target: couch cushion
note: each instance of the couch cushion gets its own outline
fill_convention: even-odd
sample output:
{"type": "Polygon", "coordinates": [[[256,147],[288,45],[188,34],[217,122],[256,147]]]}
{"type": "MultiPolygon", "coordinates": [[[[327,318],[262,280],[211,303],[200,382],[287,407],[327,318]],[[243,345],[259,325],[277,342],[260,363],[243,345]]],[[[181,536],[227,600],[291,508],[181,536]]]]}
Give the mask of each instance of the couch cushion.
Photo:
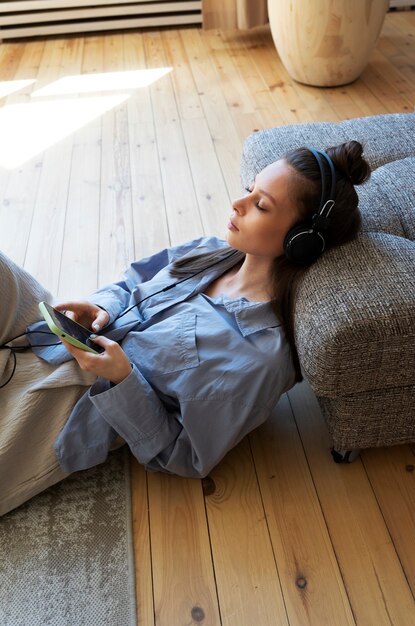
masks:
{"type": "Polygon", "coordinates": [[[380,167],[374,171],[368,182],[357,188],[359,196],[359,206],[362,213],[363,231],[386,232],[415,241],[415,157],[409,157],[402,160],[392,162],[380,167]]]}
{"type": "Polygon", "coordinates": [[[356,118],[336,123],[319,122],[285,126],[267,129],[250,135],[244,142],[241,164],[241,181],[244,188],[251,184],[253,177],[267,165],[273,161],[277,160],[290,150],[305,145],[310,145],[318,149],[323,149],[353,139],[360,141],[365,146],[364,154],[373,169],[393,161],[415,155],[415,113],[400,113],[356,118]]]}
{"type": "Polygon", "coordinates": [[[294,323],[297,349],[306,376],[317,395],[329,397],[359,393],[371,390],[390,388],[415,384],[415,280],[414,271],[415,243],[404,238],[381,232],[363,233],[350,243],[330,250],[308,269],[299,286],[296,302],[294,323]]]}

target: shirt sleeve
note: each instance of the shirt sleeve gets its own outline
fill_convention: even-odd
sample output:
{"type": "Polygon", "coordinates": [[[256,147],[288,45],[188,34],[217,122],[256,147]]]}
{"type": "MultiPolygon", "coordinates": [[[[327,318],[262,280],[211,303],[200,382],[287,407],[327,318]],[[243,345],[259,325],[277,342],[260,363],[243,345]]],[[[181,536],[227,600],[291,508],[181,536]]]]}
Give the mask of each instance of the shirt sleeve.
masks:
{"type": "Polygon", "coordinates": [[[131,374],[121,383],[110,389],[103,387],[103,383],[99,381],[93,385],[90,391],[90,398],[103,417],[126,441],[137,460],[151,470],[163,471],[181,476],[198,478],[206,476],[217,463],[247,434],[266,420],[270,414],[270,405],[244,403],[239,397],[186,400],[177,411],[169,410],[161,401],[148,382],[134,364],[131,374]]]}
{"type": "Polygon", "coordinates": [[[137,261],[133,262],[125,272],[121,281],[107,285],[99,289],[89,296],[89,300],[107,311],[110,317],[110,324],[124,310],[128,307],[131,295],[135,287],[140,284],[149,281],[159,272],[170,264],[175,260],[183,256],[198,246],[205,238],[199,238],[180,245],[164,249],[155,254],[137,261]]]}

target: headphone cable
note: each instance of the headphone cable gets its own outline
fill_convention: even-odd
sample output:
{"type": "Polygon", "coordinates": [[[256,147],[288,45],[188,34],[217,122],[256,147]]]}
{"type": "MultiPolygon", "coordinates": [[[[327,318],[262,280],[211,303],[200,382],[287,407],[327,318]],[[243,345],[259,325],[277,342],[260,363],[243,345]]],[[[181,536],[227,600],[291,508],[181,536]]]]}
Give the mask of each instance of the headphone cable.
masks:
{"type": "MultiPolygon", "coordinates": [[[[60,342],[49,344],[33,344],[26,346],[17,346],[15,347],[6,345],[26,335],[33,334],[42,334],[55,335],[50,331],[27,331],[8,340],[0,346],[0,350],[5,349],[9,349],[13,356],[14,361],[11,374],[5,383],[0,385],[0,389],[6,386],[10,382],[14,375],[17,363],[16,354],[18,352],[23,352],[34,347],[47,347],[61,345],[62,342],[60,342]]],[[[234,249],[231,253],[198,271],[147,296],[124,311],[113,320],[112,324],[148,299],[158,294],[166,292],[180,284],[207,270],[239,252],[234,249]]]]}
{"type": "Polygon", "coordinates": [[[113,320],[112,324],[148,299],[158,294],[166,292],[184,282],[192,278],[216,265],[221,262],[231,257],[239,252],[238,250],[233,250],[231,253],[221,258],[208,266],[201,269],[194,273],[159,290],[147,296],[141,300],[124,311],[113,320]]]}
{"type": "Polygon", "coordinates": [[[4,387],[10,382],[14,375],[16,368],[17,364],[16,353],[21,352],[27,351],[33,347],[45,347],[59,345],[61,344],[61,342],[50,344],[33,345],[21,346],[8,346],[7,344],[15,340],[28,334],[35,334],[39,333],[52,335],[53,333],[49,331],[27,331],[19,335],[11,339],[10,339],[0,346],[0,350],[9,349],[13,357],[13,364],[12,371],[8,379],[4,383],[0,385],[0,390],[4,387]]]}

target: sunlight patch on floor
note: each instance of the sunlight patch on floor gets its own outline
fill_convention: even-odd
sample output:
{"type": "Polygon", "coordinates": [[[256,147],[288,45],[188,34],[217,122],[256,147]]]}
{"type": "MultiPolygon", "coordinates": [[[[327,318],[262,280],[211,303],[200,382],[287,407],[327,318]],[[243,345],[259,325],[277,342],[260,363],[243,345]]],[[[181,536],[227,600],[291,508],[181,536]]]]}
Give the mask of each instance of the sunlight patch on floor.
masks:
{"type": "MultiPolygon", "coordinates": [[[[14,104],[6,104],[0,108],[0,167],[9,170],[16,168],[127,100],[135,90],[147,87],[172,71],[172,67],[158,68],[68,76],[63,77],[32,92],[33,101],[14,104]],[[102,92],[120,92],[113,95],[103,95],[102,92]],[[98,94],[89,97],[82,94],[98,94]]],[[[0,81],[0,97],[9,95],[35,82],[36,80],[0,81]]]]}
{"type": "Polygon", "coordinates": [[[16,168],[87,124],[128,99],[130,95],[122,94],[120,95],[95,97],[78,99],[61,99],[45,102],[11,105],[0,108],[0,166],[10,170],[16,168]]]}
{"type": "Polygon", "coordinates": [[[0,81],[0,99],[22,89],[29,85],[34,83],[36,79],[27,79],[23,80],[0,81]]]}
{"type": "Polygon", "coordinates": [[[66,76],[37,90],[32,93],[32,97],[51,96],[67,94],[77,94],[97,92],[136,89],[146,87],[153,83],[172,71],[172,67],[161,67],[163,68],[144,69],[128,71],[93,74],[66,76]]]}

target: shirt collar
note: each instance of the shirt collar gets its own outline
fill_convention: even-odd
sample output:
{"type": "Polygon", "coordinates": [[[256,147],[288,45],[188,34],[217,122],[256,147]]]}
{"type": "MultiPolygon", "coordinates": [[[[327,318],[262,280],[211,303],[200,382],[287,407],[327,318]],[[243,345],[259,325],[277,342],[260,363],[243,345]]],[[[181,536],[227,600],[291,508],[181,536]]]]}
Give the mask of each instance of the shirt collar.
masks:
{"type": "MultiPolygon", "coordinates": [[[[223,304],[226,309],[234,314],[239,328],[243,336],[247,336],[256,332],[269,328],[281,326],[281,324],[277,318],[270,302],[251,302],[245,298],[235,299],[227,299],[226,296],[223,300],[223,304]]],[[[192,286],[191,293],[200,292],[212,280],[212,276],[218,276],[226,270],[235,265],[235,259],[226,255],[222,263],[212,269],[195,282],[192,286]]]]}
{"type": "Polygon", "coordinates": [[[281,326],[281,325],[274,312],[270,302],[251,302],[243,298],[237,300],[223,299],[223,305],[228,311],[234,313],[237,323],[242,335],[247,336],[256,332],[269,328],[281,326]]]}
{"type": "MultiPolygon", "coordinates": [[[[268,328],[282,326],[274,312],[270,302],[251,302],[245,298],[235,299],[229,299],[225,297],[223,300],[223,305],[229,312],[233,313],[241,333],[243,337],[268,328]]],[[[227,255],[218,265],[204,273],[186,281],[176,289],[173,289],[169,292],[163,294],[163,300],[153,307],[153,313],[162,310],[176,302],[183,300],[183,297],[188,298],[197,293],[201,293],[207,285],[217,276],[235,264],[235,259],[227,255]]],[[[151,303],[150,299],[147,306],[151,303]]]]}

